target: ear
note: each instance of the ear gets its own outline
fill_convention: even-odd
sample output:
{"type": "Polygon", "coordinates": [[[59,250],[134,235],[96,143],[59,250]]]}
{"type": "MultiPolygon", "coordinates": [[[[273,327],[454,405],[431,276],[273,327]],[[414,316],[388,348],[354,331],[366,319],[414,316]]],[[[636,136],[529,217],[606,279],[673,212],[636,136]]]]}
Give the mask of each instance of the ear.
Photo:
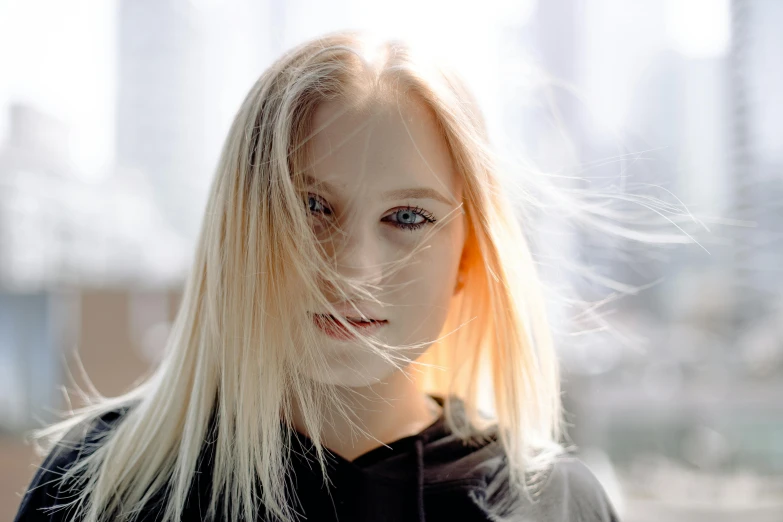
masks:
{"type": "Polygon", "coordinates": [[[461,270],[459,273],[458,271],[457,281],[455,286],[454,293],[455,295],[459,293],[462,289],[464,287],[465,281],[465,275],[461,270]]]}
{"type": "Polygon", "coordinates": [[[467,280],[468,268],[470,264],[469,260],[471,252],[471,244],[472,230],[469,224],[465,207],[464,204],[461,208],[465,234],[463,241],[463,245],[457,274],[457,279],[454,290],[454,295],[460,292],[463,288],[467,280]]]}
{"type": "Polygon", "coordinates": [[[467,277],[467,251],[466,247],[463,251],[458,269],[457,278],[454,290],[455,295],[461,291],[465,284],[467,277]]]}

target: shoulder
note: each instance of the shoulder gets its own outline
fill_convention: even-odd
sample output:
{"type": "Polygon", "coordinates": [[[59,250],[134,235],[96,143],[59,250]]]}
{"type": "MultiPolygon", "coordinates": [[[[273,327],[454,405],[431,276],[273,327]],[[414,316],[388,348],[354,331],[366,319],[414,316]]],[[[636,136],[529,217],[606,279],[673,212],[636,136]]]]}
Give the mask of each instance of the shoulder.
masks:
{"type": "Polygon", "coordinates": [[[570,455],[557,457],[548,469],[541,472],[535,477],[529,491],[512,491],[509,482],[508,468],[504,458],[499,460],[492,473],[488,475],[486,488],[475,495],[474,501],[490,514],[494,522],[518,522],[538,520],[545,520],[549,522],[618,522],[618,517],[603,487],[590,469],[577,457],[570,455]]]}
{"type": "Polygon", "coordinates": [[[38,468],[22,499],[19,509],[15,518],[15,522],[54,521],[63,520],[67,513],[56,509],[61,503],[61,496],[64,488],[63,477],[75,464],[95,451],[116,424],[128,410],[127,406],[110,410],[78,423],[66,432],[49,451],[38,468]]]}

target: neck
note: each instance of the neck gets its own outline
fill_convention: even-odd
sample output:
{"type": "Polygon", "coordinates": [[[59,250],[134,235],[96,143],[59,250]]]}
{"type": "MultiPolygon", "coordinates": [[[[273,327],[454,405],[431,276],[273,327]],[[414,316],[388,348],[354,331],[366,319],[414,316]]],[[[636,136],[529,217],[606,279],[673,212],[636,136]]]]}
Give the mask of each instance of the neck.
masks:
{"type": "MultiPolygon", "coordinates": [[[[337,388],[356,427],[338,412],[334,411],[323,412],[325,421],[321,435],[322,444],[331,451],[348,460],[353,460],[359,456],[375,448],[407,436],[417,434],[436,420],[441,414],[441,407],[426,394],[420,391],[410,379],[399,370],[383,381],[363,388],[337,388]]],[[[297,404],[294,409],[293,425],[301,433],[311,436],[306,430],[297,404]]]]}

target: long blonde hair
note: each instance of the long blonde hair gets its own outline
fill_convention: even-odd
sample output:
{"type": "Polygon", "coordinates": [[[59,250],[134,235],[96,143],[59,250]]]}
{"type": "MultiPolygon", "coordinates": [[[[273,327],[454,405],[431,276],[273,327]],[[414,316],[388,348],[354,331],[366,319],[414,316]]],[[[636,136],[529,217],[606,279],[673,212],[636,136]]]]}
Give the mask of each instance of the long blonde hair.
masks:
{"type": "MultiPolygon", "coordinates": [[[[315,110],[324,100],[360,98],[383,90],[415,94],[430,106],[465,186],[462,207],[468,228],[464,254],[465,285],[453,301],[442,335],[416,363],[421,389],[447,397],[444,413],[452,431],[467,441],[473,434],[469,426],[485,424],[479,406],[481,394],[491,396],[499,441],[506,453],[511,485],[524,488],[530,472],[546,468],[560,451],[561,409],[558,368],[535,267],[517,217],[502,189],[480,111],[466,87],[454,74],[422,58],[401,42],[387,42],[374,48],[359,33],[339,32],[309,41],[288,52],[261,75],[240,107],[227,136],[213,183],[191,271],[162,362],[141,384],[118,398],[99,397],[64,420],[35,434],[55,444],[74,428],[117,408],[134,405],[100,445],[71,468],[63,479],[81,477],[81,488],[69,504],[91,522],[107,517],[132,520],[157,491],[167,490],[164,521],[180,519],[205,439],[215,439],[215,461],[208,515],[217,515],[220,505],[228,518],[253,520],[262,509],[284,521],[297,519],[285,490],[292,400],[299,403],[325,473],[324,455],[319,436],[324,406],[343,407],[333,387],[306,378],[301,363],[320,364],[318,351],[311,349],[315,334],[301,320],[316,302],[323,310],[331,308],[322,291],[324,282],[339,284],[339,275],[324,257],[303,209],[300,175],[309,161],[307,144],[317,130],[310,125],[315,110]],[[451,396],[463,401],[468,423],[452,413],[451,396]],[[216,433],[207,433],[216,412],[216,433]]],[[[397,362],[394,349],[368,338],[365,344],[397,362]]]]}

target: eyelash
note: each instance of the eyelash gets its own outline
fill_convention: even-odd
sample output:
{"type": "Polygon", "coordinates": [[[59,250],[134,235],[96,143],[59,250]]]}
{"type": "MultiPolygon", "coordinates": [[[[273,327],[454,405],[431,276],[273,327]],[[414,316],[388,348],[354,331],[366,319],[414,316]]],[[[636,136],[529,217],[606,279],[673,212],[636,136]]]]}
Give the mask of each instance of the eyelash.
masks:
{"type": "MultiPolygon", "coordinates": [[[[402,223],[391,221],[391,222],[396,228],[400,229],[413,231],[429,224],[435,223],[436,220],[432,214],[418,206],[414,207],[407,206],[395,209],[389,216],[402,212],[411,212],[425,219],[420,223],[402,223]]],[[[333,213],[324,199],[312,193],[308,195],[308,210],[309,208],[309,199],[312,198],[316,200],[326,208],[328,209],[329,215],[333,213]]]]}

